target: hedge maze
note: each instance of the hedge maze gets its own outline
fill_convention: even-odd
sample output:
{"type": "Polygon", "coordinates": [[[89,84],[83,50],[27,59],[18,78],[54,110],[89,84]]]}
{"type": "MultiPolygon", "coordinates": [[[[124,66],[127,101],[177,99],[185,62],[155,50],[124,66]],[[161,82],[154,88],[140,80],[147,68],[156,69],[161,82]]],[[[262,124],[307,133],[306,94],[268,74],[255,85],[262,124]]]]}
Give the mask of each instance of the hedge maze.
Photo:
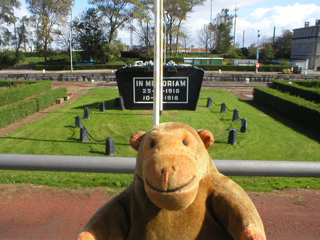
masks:
{"type": "Polygon", "coordinates": [[[20,121],[24,119],[28,116],[44,109],[52,105],[57,99],[66,97],[67,93],[67,88],[60,88],[52,90],[52,81],[0,81],[0,128],[6,127],[8,125],[20,121]]]}
{"type": "Polygon", "coordinates": [[[320,132],[320,80],[316,80],[310,81],[302,80],[304,81],[295,81],[291,82],[287,81],[274,81],[270,87],[258,87],[254,89],[254,100],[273,109],[286,115],[291,118],[299,121],[311,127],[320,132]]]}

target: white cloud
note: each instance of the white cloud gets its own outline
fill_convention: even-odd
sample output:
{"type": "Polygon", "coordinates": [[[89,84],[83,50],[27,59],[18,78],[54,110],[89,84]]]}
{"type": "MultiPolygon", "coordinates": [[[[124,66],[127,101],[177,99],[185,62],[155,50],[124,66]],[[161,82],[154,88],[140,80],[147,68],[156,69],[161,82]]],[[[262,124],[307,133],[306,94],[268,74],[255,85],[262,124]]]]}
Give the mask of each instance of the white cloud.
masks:
{"type": "MultiPolygon", "coordinates": [[[[204,25],[209,23],[211,14],[211,2],[212,4],[212,18],[214,19],[219,12],[224,8],[229,9],[229,13],[233,15],[235,6],[239,7],[237,22],[237,29],[236,38],[241,47],[242,45],[243,32],[245,32],[245,46],[248,46],[252,43],[256,42],[257,30],[260,30],[262,38],[273,36],[273,30],[276,26],[276,36],[280,36],[284,29],[293,31],[293,29],[303,27],[305,22],[310,22],[311,26],[315,24],[315,20],[320,18],[320,5],[314,0],[315,4],[304,4],[302,0],[298,0],[294,1],[303,3],[291,3],[286,0],[281,1],[273,0],[207,0],[203,6],[198,6],[194,8],[194,12],[190,13],[186,23],[184,23],[184,27],[192,34],[193,44],[197,45],[197,31],[203,28],[204,25]]],[[[123,39],[124,42],[129,44],[130,40],[130,33],[124,29],[124,30],[119,31],[119,37],[123,39]]],[[[28,14],[24,0],[22,0],[22,5],[21,9],[15,11],[17,17],[21,17],[28,14]]],[[[84,10],[89,4],[83,4],[82,0],[76,0],[76,7],[82,6],[84,10]]]]}
{"type": "Polygon", "coordinates": [[[249,45],[257,40],[255,35],[255,39],[250,39],[252,34],[252,30],[261,30],[261,37],[272,37],[274,27],[276,27],[276,36],[280,36],[283,30],[289,30],[291,31],[296,28],[300,28],[304,27],[304,22],[310,22],[310,25],[314,25],[316,20],[319,15],[320,7],[313,4],[301,4],[297,3],[293,5],[283,6],[275,6],[271,8],[258,8],[253,11],[249,16],[245,17],[239,17],[237,20],[237,39],[241,39],[241,44],[242,46],[242,35],[244,30],[247,36],[245,39],[245,45],[249,45]]]}

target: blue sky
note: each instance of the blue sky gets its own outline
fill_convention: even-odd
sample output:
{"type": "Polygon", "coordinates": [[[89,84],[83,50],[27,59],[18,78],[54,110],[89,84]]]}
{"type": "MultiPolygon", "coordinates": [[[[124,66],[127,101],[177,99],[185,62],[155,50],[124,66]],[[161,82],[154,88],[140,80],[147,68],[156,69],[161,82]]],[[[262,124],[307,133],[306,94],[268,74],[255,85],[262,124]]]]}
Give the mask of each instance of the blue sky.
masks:
{"type": "MultiPolygon", "coordinates": [[[[273,36],[274,26],[276,29],[276,36],[280,36],[283,30],[292,30],[295,28],[300,28],[304,26],[304,22],[310,22],[311,27],[315,24],[315,20],[320,18],[320,0],[233,0],[212,0],[212,11],[211,8],[211,0],[207,0],[203,6],[198,6],[194,8],[194,12],[190,14],[183,26],[188,30],[193,45],[198,46],[197,33],[204,25],[210,22],[211,10],[213,18],[224,8],[228,8],[231,14],[235,14],[233,10],[237,7],[240,9],[237,11],[236,38],[236,42],[240,45],[249,46],[251,43],[255,43],[257,39],[257,31],[260,30],[261,36],[260,41],[273,36]]],[[[86,0],[75,0],[73,11],[74,17],[89,7],[86,0]]],[[[129,44],[130,42],[130,33],[125,30],[121,30],[118,36],[124,43],[129,44]]],[[[22,16],[28,13],[25,8],[24,5],[17,13],[22,16]]],[[[135,38],[133,43],[138,44],[135,38]]],[[[24,0],[20,1],[24,4],[24,0]]]]}

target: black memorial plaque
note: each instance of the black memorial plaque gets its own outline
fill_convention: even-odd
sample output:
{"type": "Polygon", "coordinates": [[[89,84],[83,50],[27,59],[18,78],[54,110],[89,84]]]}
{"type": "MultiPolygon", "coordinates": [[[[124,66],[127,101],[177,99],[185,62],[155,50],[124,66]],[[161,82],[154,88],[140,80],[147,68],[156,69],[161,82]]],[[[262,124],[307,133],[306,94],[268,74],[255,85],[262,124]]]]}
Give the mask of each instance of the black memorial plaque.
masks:
{"type": "MultiPolygon", "coordinates": [[[[204,71],[203,70],[190,66],[181,66],[177,65],[173,67],[164,67],[163,90],[163,109],[166,110],[176,109],[189,110],[196,110],[198,100],[201,88],[204,71]]],[[[153,75],[153,67],[148,67],[128,67],[120,69],[116,72],[117,81],[120,97],[123,99],[122,104],[123,109],[153,109],[153,90],[154,86],[153,75]]]]}

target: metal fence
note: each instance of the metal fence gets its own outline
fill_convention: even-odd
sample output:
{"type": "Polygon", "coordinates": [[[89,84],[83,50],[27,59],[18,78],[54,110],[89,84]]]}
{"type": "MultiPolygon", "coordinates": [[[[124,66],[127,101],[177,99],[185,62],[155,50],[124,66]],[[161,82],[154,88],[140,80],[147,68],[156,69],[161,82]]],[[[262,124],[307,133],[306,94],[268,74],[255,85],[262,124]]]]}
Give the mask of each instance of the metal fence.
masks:
{"type": "MultiPolygon", "coordinates": [[[[2,154],[0,154],[0,169],[13,170],[26,170],[49,171],[83,172],[110,173],[134,173],[136,158],[114,157],[98,157],[76,156],[37,155],[2,154]]],[[[320,177],[320,162],[283,161],[247,160],[213,160],[213,161],[220,172],[229,176],[262,176],[285,177],[320,177]]]]}

